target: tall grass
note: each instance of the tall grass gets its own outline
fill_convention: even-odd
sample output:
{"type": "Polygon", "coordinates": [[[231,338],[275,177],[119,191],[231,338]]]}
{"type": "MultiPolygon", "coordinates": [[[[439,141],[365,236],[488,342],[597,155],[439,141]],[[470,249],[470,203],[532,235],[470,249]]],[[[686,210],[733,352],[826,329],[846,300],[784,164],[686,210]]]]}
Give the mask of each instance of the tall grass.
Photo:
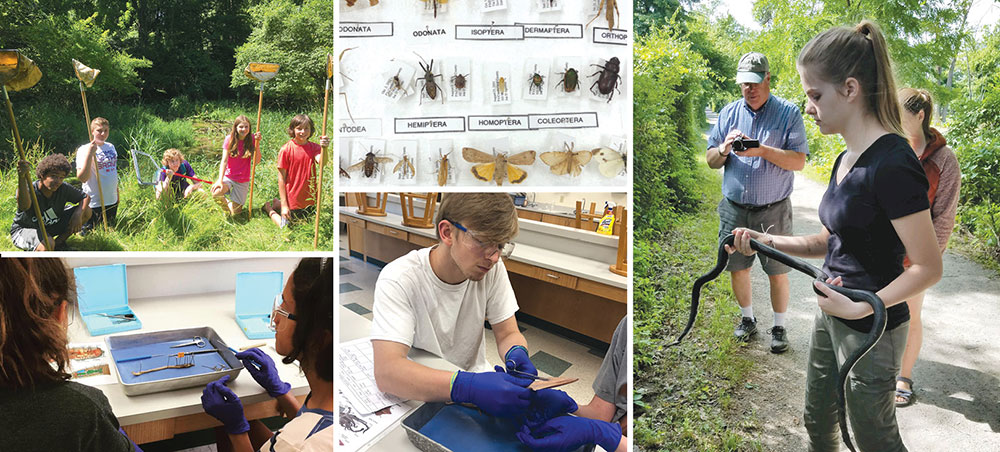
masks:
{"type": "MultiPolygon", "coordinates": [[[[236,115],[245,114],[255,123],[256,116],[250,107],[228,103],[209,103],[185,107],[188,116],[171,117],[180,107],[173,105],[158,109],[150,106],[121,105],[106,109],[110,114],[99,113],[92,108],[92,115],[106,116],[111,123],[112,133],[108,141],[116,145],[119,158],[119,208],[117,222],[109,232],[99,228],[87,237],[73,236],[68,242],[70,247],[81,250],[159,251],[221,251],[225,250],[268,251],[313,250],[313,219],[279,230],[260,208],[265,202],[278,197],[276,162],[279,149],[289,138],[286,132],[290,118],[299,112],[264,110],[261,117],[262,159],[257,168],[254,189],[254,212],[248,221],[246,212],[236,217],[228,217],[206,192],[196,192],[190,199],[175,201],[169,196],[156,200],[152,186],[139,185],[129,149],[139,149],[159,161],[165,148],[177,148],[181,150],[200,178],[214,181],[218,176],[222,142],[236,115]]],[[[45,155],[56,152],[66,154],[73,161],[76,146],[87,141],[81,113],[78,138],[73,145],[55,144],[34,133],[27,144],[29,161],[34,165],[45,155]]],[[[324,197],[320,225],[320,238],[317,250],[333,250],[333,210],[332,197],[335,174],[328,164],[324,176],[324,197]]],[[[17,182],[14,158],[0,166],[0,210],[12,221],[16,207],[15,190],[17,182]]],[[[45,118],[56,123],[63,121],[55,111],[40,109],[36,118],[45,118]]],[[[16,250],[10,240],[0,240],[0,250],[16,250]]],[[[317,121],[316,128],[320,130],[321,112],[305,112],[317,121]]],[[[79,182],[71,177],[66,182],[79,187],[79,182]]],[[[55,141],[65,142],[66,138],[59,135],[55,141]]],[[[312,141],[318,141],[319,133],[317,129],[312,141]]],[[[152,174],[144,174],[145,179],[152,178],[152,174]]]]}

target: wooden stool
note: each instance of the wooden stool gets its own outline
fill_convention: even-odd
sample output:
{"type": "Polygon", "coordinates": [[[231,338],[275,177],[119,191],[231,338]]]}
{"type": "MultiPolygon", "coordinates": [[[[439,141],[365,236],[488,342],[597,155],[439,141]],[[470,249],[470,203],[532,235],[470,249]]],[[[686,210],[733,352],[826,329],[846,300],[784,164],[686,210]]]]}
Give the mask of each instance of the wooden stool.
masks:
{"type": "Polygon", "coordinates": [[[437,193],[409,193],[399,192],[403,220],[402,225],[417,228],[435,228],[434,215],[437,193]],[[424,202],[424,209],[423,216],[418,217],[414,213],[414,199],[422,199],[424,202]]]}
{"type": "Polygon", "coordinates": [[[593,220],[595,219],[599,220],[603,217],[604,213],[603,211],[595,213],[596,203],[592,202],[590,206],[589,213],[583,211],[582,201],[576,201],[576,209],[575,228],[579,229],[583,229],[591,231],[596,231],[597,227],[593,220]]]}
{"type": "Polygon", "coordinates": [[[387,215],[385,211],[387,203],[388,192],[381,193],[376,193],[376,201],[374,205],[369,204],[367,193],[353,193],[358,205],[357,213],[364,215],[381,217],[387,215]]]}
{"type": "Polygon", "coordinates": [[[625,208],[621,206],[616,206],[614,210],[616,222],[616,227],[619,228],[619,239],[617,251],[616,263],[609,268],[611,272],[621,276],[627,276],[628,270],[628,243],[627,222],[627,212],[625,208]]]}

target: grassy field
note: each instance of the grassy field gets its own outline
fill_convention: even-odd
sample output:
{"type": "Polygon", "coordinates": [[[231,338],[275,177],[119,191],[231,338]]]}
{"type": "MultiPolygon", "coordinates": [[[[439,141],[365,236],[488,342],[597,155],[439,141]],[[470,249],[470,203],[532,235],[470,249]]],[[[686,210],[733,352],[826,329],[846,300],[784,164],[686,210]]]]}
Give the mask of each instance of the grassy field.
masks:
{"type": "Polygon", "coordinates": [[[751,372],[754,363],[739,351],[740,344],[732,340],[733,319],[739,314],[736,304],[732,302],[727,272],[702,288],[698,318],[694,328],[681,345],[671,348],[664,347],[674,341],[687,322],[694,279],[715,267],[718,220],[715,207],[720,199],[721,176],[700,162],[698,173],[701,203],[697,212],[684,217],[668,230],[651,240],[636,239],[634,281],[634,370],[635,440],[636,450],[703,451],[760,451],[763,447],[753,437],[756,424],[753,414],[734,404],[732,396],[751,372]]]}
{"type": "MultiPolygon", "coordinates": [[[[100,228],[86,237],[74,235],[67,244],[77,250],[128,251],[274,251],[313,250],[313,219],[279,230],[259,208],[264,202],[278,197],[276,164],[278,149],[290,139],[286,133],[288,122],[298,111],[264,111],[261,118],[262,160],[258,165],[254,187],[255,210],[249,221],[245,212],[234,218],[229,218],[207,193],[197,193],[187,200],[155,199],[153,187],[139,184],[129,150],[136,149],[151,155],[159,162],[165,149],[173,147],[181,150],[200,178],[214,181],[218,175],[222,142],[236,116],[244,113],[254,123],[257,117],[250,107],[223,103],[211,103],[188,108],[183,113],[172,107],[163,108],[167,113],[156,114],[156,108],[124,105],[106,109],[114,114],[104,114],[92,107],[92,116],[106,116],[111,123],[112,133],[108,140],[116,146],[119,156],[118,163],[120,200],[117,222],[109,232],[100,228]]],[[[36,108],[28,123],[29,134],[22,131],[29,160],[34,166],[42,156],[55,152],[65,153],[72,162],[76,145],[86,142],[85,120],[79,119],[81,138],[68,145],[66,136],[54,136],[55,144],[48,144],[45,138],[33,133],[31,124],[60,123],[55,113],[36,108]]],[[[333,186],[336,174],[329,163],[325,170],[318,250],[333,250],[333,186]]],[[[17,178],[13,160],[8,158],[0,169],[0,211],[6,212],[8,222],[12,222],[16,207],[15,190],[17,178]]],[[[140,157],[140,170],[148,180],[155,169],[146,157],[140,157]]],[[[310,112],[317,129],[312,141],[318,141],[323,111],[310,112]]],[[[17,250],[9,240],[0,240],[0,250],[17,250]]],[[[70,177],[67,182],[79,187],[79,182],[70,177]]]]}

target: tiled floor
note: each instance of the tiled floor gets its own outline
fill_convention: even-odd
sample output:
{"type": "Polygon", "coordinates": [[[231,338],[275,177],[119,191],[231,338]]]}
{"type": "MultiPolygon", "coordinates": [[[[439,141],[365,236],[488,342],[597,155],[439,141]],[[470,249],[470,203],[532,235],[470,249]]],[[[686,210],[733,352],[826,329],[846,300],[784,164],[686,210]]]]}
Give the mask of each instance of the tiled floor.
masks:
{"type": "MultiPolygon", "coordinates": [[[[578,382],[559,388],[565,391],[580,404],[589,403],[594,394],[591,386],[603,359],[603,352],[594,351],[590,346],[579,343],[563,336],[522,323],[519,325],[528,343],[528,347],[532,355],[532,361],[543,375],[580,378],[578,382]]],[[[349,256],[346,250],[340,249],[341,285],[340,304],[368,319],[372,319],[373,292],[380,268],[349,256]]],[[[493,364],[502,365],[502,360],[497,351],[493,335],[487,332],[486,337],[487,360],[493,364]]],[[[346,236],[341,235],[341,243],[347,244],[346,236]]]]}

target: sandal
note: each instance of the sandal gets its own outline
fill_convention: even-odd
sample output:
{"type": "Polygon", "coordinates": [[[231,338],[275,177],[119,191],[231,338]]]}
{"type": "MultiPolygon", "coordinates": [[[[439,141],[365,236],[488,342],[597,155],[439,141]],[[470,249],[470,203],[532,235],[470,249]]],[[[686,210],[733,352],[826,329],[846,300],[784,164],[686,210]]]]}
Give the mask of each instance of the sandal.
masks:
{"type": "Polygon", "coordinates": [[[907,383],[910,387],[910,390],[901,389],[897,387],[895,391],[895,396],[896,398],[895,403],[896,407],[905,407],[913,404],[915,397],[913,390],[913,381],[907,377],[897,376],[895,381],[907,383]]]}

